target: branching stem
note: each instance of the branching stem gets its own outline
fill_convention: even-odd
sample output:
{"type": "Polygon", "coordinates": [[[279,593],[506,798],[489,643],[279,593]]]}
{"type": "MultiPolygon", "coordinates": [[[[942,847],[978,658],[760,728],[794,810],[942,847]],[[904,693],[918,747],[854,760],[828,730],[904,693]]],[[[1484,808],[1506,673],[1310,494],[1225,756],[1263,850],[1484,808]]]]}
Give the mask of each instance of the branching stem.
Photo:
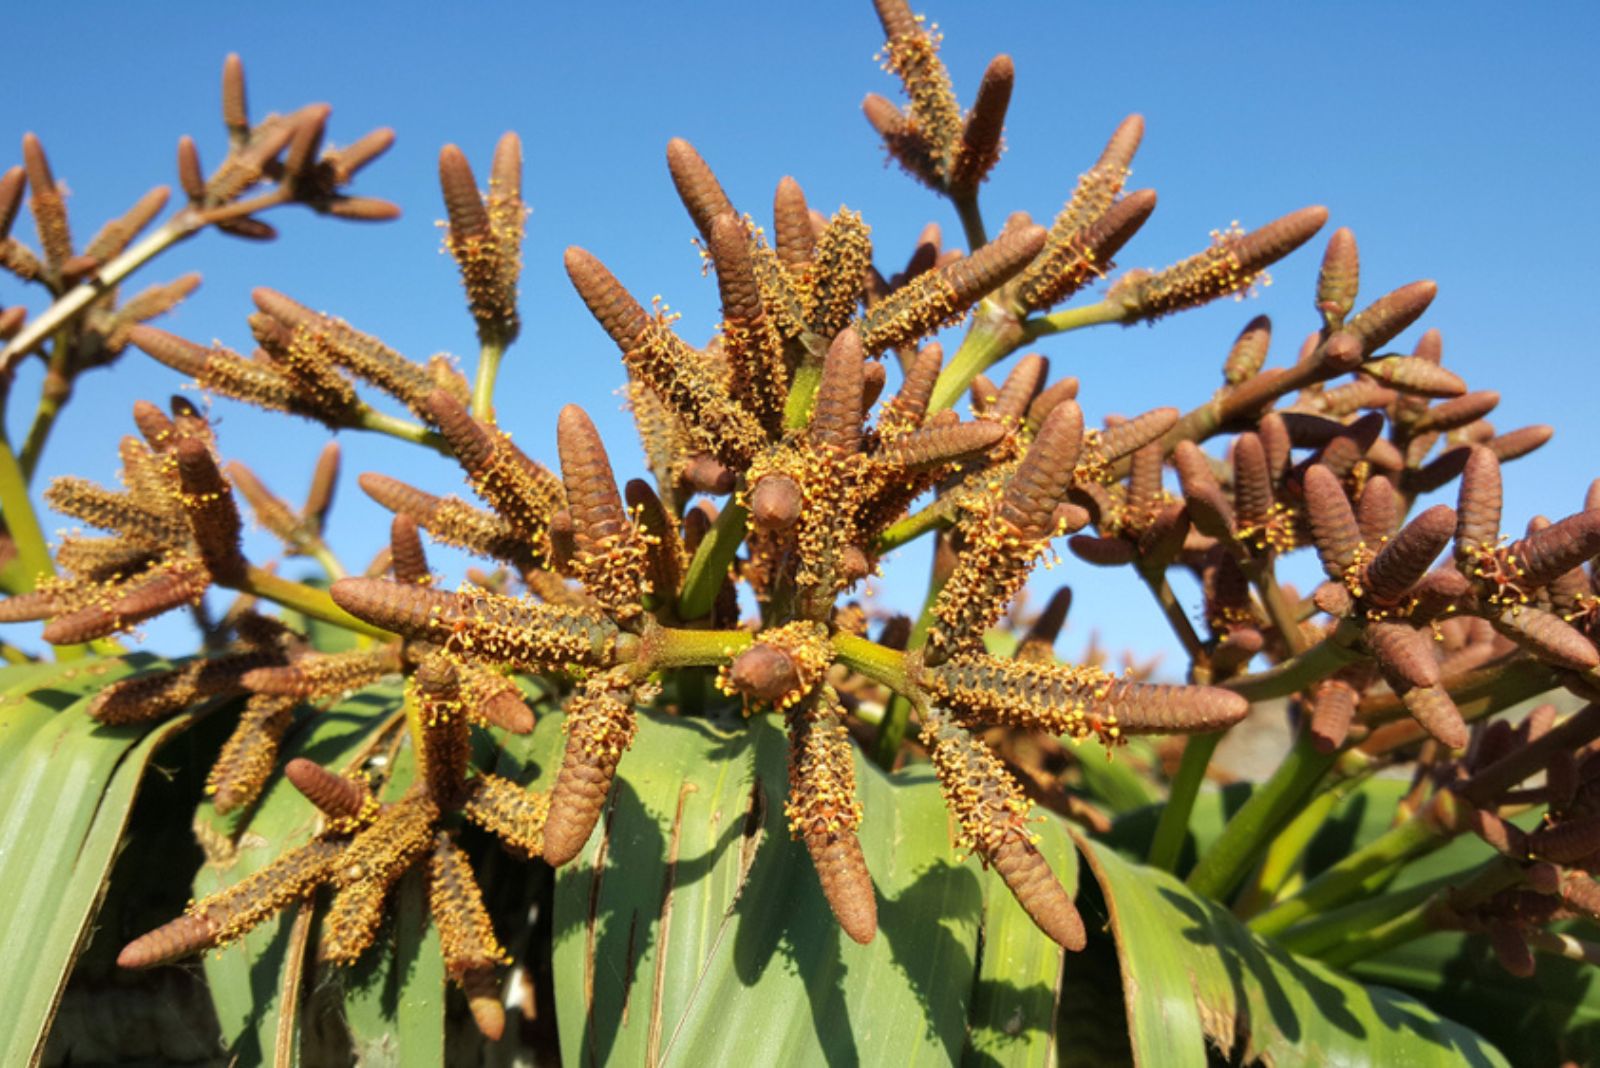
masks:
{"type": "Polygon", "coordinates": [[[37,407],[20,455],[20,464],[25,478],[31,485],[43,449],[61,409],[72,396],[73,382],[70,365],[71,347],[67,330],[63,328],[55,336],[37,407]]]}
{"type": "Polygon", "coordinates": [[[358,634],[387,639],[395,636],[389,632],[350,615],[338,606],[326,592],[304,584],[283,578],[261,568],[252,565],[247,570],[245,581],[238,588],[240,592],[249,593],[292,609],[306,616],[339,626],[358,634]]]}
{"type": "MultiPolygon", "coordinates": [[[[912,701],[902,693],[898,693],[890,701],[880,726],[871,756],[879,766],[887,770],[892,769],[908,731],[912,701]]],[[[922,610],[914,623],[907,642],[908,651],[920,650],[926,643],[928,631],[933,621],[933,608],[943,587],[946,576],[940,572],[937,550],[934,555],[928,590],[922,610]]]]}
{"type": "Polygon", "coordinates": [[[1299,657],[1307,651],[1308,647],[1298,621],[1298,617],[1293,607],[1289,605],[1276,579],[1273,558],[1269,556],[1252,563],[1247,572],[1260,597],[1269,619],[1294,657],[1299,657]]]}
{"type": "Polygon", "coordinates": [[[1211,758],[1224,732],[1191,736],[1186,742],[1177,772],[1172,782],[1167,801],[1163,807],[1145,863],[1162,870],[1174,872],[1186,839],[1193,808],[1211,758]]]}
{"type": "Polygon", "coordinates": [[[1223,833],[1199,861],[1187,881],[1192,891],[1224,902],[1242,880],[1270,841],[1294,816],[1335,761],[1335,754],[1320,753],[1307,732],[1302,733],[1274,774],[1257,788],[1228,824],[1223,833]]]}
{"type": "Polygon", "coordinates": [[[1023,342],[1091,326],[1122,322],[1126,317],[1127,311],[1119,302],[1103,301],[1097,304],[1065,309],[1046,315],[1028,319],[1022,326],[1023,342]]]}
{"type": "Polygon", "coordinates": [[[471,403],[471,414],[479,420],[490,421],[493,410],[493,394],[500,363],[506,349],[505,340],[496,332],[481,335],[479,359],[476,366],[471,403]]]}
{"type": "Polygon", "coordinates": [[[99,269],[94,276],[61,296],[36,318],[31,318],[22,329],[0,352],[0,376],[8,373],[21,358],[89,307],[92,302],[110,289],[118,285],[135,270],[168,248],[197,232],[205,223],[192,209],[185,208],[99,269]]]}
{"type": "Polygon", "coordinates": [[[1276,935],[1314,916],[1345,904],[1355,898],[1376,891],[1408,862],[1444,846],[1456,835],[1456,807],[1454,795],[1449,790],[1441,791],[1409,819],[1346,856],[1305,885],[1298,893],[1251,920],[1249,925],[1260,934],[1276,935]]]}
{"type": "Polygon", "coordinates": [[[1356,647],[1361,631],[1359,626],[1348,621],[1342,621],[1334,631],[1304,653],[1259,673],[1240,677],[1221,684],[1253,702],[1292,695],[1301,691],[1362,656],[1356,647]]]}
{"type": "Polygon", "coordinates": [[[363,408],[355,428],[382,434],[429,448],[447,457],[453,456],[442,436],[418,423],[392,416],[371,408],[363,408]]]}
{"type": "Polygon", "coordinates": [[[961,224],[969,252],[977,250],[988,243],[986,229],[979,206],[977,190],[973,190],[970,194],[960,196],[952,195],[950,199],[956,211],[961,224]]]}
{"type": "Polygon", "coordinates": [[[1466,911],[1522,880],[1522,865],[1507,858],[1496,857],[1482,866],[1470,880],[1456,888],[1448,883],[1424,900],[1387,922],[1373,926],[1347,927],[1343,936],[1320,955],[1325,963],[1338,968],[1346,968],[1355,963],[1442,929],[1440,906],[1448,902],[1453,910],[1466,911]]]}
{"type": "Polygon", "coordinates": [[[953,407],[966,392],[974,379],[1025,342],[1023,328],[1013,313],[987,299],[980,303],[974,314],[971,325],[960,346],[937,379],[928,408],[929,415],[953,407]]]}

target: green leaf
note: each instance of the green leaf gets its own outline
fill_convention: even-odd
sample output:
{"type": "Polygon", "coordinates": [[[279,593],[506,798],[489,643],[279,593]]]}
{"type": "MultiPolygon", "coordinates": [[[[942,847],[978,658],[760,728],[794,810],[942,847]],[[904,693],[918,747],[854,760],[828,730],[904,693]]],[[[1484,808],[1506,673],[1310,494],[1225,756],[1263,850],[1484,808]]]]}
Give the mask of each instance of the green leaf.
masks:
{"type": "MultiPolygon", "coordinates": [[[[1536,975],[1529,980],[1512,976],[1498,965],[1485,937],[1442,932],[1402,945],[1350,969],[1358,978],[1403,989],[1447,1017],[1470,1022],[1516,1064],[1600,1063],[1600,975],[1594,968],[1548,955],[1539,955],[1536,975]]],[[[1308,853],[1308,868],[1315,860],[1318,871],[1324,860],[1369,841],[1390,827],[1397,799],[1409,788],[1407,782],[1374,779],[1343,803],[1308,853]]],[[[1390,893],[1466,872],[1492,856],[1492,850],[1473,835],[1462,835],[1442,848],[1407,865],[1386,888],[1390,893]]],[[[1538,823],[1541,812],[1533,808],[1513,821],[1527,830],[1538,823]]]]}
{"type": "MultiPolygon", "coordinates": [[[[572,1063],[665,1064],[785,1063],[952,1064],[967,1050],[970,1012],[972,1058],[1035,1064],[1051,1044],[1060,955],[1023,931],[997,878],[953,855],[944,803],[926,765],[886,776],[857,755],[858,791],[866,816],[858,834],[878,891],[880,930],[873,942],[863,947],[843,936],[824,898],[804,848],[790,840],[783,817],[788,742],[777,717],[690,720],[646,714],[612,791],[599,827],[582,856],[557,874],[554,963],[562,1057],[572,1063]],[[979,962],[979,928],[991,935],[987,966],[979,962]]],[[[1076,879],[1071,853],[1054,822],[1039,824],[1045,849],[1070,887],[1076,879]]]]}
{"type": "Polygon", "coordinates": [[[1165,873],[1128,862],[1110,848],[1079,838],[1109,915],[1109,931],[1117,944],[1135,1064],[1170,1068],[1207,1065],[1207,1045],[1237,1062],[1408,1065],[1506,1065],[1500,1053],[1467,1028],[1441,1017],[1410,996],[1382,987],[1364,987],[1312,961],[1298,958],[1248,931],[1229,913],[1165,873]]]}
{"type": "Polygon", "coordinates": [[[117,679],[160,662],[149,656],[123,659],[81,660],[68,665],[28,665],[0,670],[0,686],[7,691],[0,703],[0,901],[0,952],[12,965],[0,975],[0,994],[8,1010],[0,1020],[0,1064],[29,1064],[39,1057],[52,1016],[76,955],[85,942],[145,769],[160,743],[192,723],[192,713],[152,726],[105,728],[84,714],[94,692],[117,679]]]}
{"type": "Polygon", "coordinates": [[[1468,1020],[1516,1064],[1600,1064],[1600,974],[1594,967],[1558,957],[1539,955],[1535,975],[1530,979],[1515,978],[1498,965],[1485,937],[1438,933],[1419,939],[1354,966],[1352,972],[1364,981],[1385,983],[1409,991],[1436,1011],[1457,1019],[1468,1020]]]}

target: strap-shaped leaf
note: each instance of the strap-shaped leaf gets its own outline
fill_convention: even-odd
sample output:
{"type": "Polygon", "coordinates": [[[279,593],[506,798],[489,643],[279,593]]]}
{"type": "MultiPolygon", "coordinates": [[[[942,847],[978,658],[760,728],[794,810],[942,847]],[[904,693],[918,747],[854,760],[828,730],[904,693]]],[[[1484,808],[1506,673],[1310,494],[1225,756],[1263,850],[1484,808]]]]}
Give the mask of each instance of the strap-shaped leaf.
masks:
{"type": "Polygon", "coordinates": [[[119,660],[83,660],[64,665],[29,665],[0,671],[0,812],[0,888],[7,906],[0,913],[0,947],[17,966],[0,974],[0,988],[9,1009],[0,1020],[0,1064],[30,1064],[40,1054],[75,955],[87,939],[144,770],[160,743],[191,723],[186,714],[155,727],[106,728],[87,716],[85,709],[97,689],[140,668],[164,665],[154,657],[139,655],[119,660]]]}
{"type": "Polygon", "coordinates": [[[1293,955],[1246,930],[1225,908],[1194,894],[1173,876],[1128,862],[1108,847],[1077,837],[1109,910],[1109,934],[1117,941],[1135,1065],[1174,1068],[1208,1065],[1208,1046],[1231,1063],[1320,1064],[1507,1065],[1500,1053],[1468,1028],[1441,1017],[1412,997],[1383,987],[1364,987],[1317,963],[1293,955]]]}
{"type": "MultiPolygon", "coordinates": [[[[1001,1064],[1045,1064],[1052,1048],[1061,952],[1031,922],[996,875],[954,855],[939,791],[927,766],[886,776],[858,756],[855,774],[865,817],[858,834],[878,891],[879,930],[871,944],[857,945],[840,931],[802,844],[790,840],[783,820],[787,742],[776,717],[697,721],[641,715],[635,749],[623,763],[596,833],[578,859],[557,873],[554,958],[562,1055],[586,1063],[824,1063],[837,1056],[853,1063],[951,1063],[967,1054],[1001,1064]]],[[[1041,849],[1071,893],[1076,890],[1076,857],[1054,821],[1037,823],[1041,849]]]]}

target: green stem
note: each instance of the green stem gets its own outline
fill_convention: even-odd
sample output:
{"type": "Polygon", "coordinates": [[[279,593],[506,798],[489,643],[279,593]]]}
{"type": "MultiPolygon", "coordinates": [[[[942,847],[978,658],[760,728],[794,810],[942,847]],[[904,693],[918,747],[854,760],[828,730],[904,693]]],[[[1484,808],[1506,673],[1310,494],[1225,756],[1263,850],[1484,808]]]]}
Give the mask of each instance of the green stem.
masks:
{"type": "Polygon", "coordinates": [[[1030,318],[1023,325],[1024,342],[1044,337],[1090,326],[1121,322],[1126,318],[1126,309],[1119,303],[1103,301],[1097,304],[1066,309],[1043,316],[1030,318]]]}
{"type": "Polygon", "coordinates": [[[375,432],[415,444],[423,445],[447,457],[454,456],[442,436],[420,424],[386,414],[370,408],[363,408],[354,428],[375,432]]]}
{"type": "Polygon", "coordinates": [[[831,642],[837,659],[864,676],[887,687],[901,695],[914,695],[917,691],[906,671],[906,654],[852,634],[840,632],[832,635],[831,642]]]}
{"type": "Polygon", "coordinates": [[[1179,767],[1171,786],[1168,799],[1162,810],[1146,860],[1150,866],[1166,871],[1174,871],[1187,836],[1194,804],[1211,758],[1223,735],[1218,733],[1191,736],[1184,748],[1179,767]]]}
{"type": "Polygon", "coordinates": [[[1417,907],[1454,883],[1459,877],[1457,872],[1409,888],[1375,896],[1323,914],[1284,933],[1275,941],[1295,953],[1308,956],[1320,956],[1356,934],[1370,931],[1417,907]]]}
{"type": "Polygon", "coordinates": [[[939,497],[920,510],[890,525],[878,538],[874,547],[875,554],[881,556],[914,540],[929,532],[947,527],[953,523],[957,507],[950,497],[939,497]]]}
{"type": "Polygon", "coordinates": [[[645,642],[645,651],[639,662],[650,671],[676,668],[723,665],[751,645],[754,639],[749,632],[738,630],[697,630],[661,627],[651,630],[645,642]]]}
{"type": "Polygon", "coordinates": [[[359,634],[386,639],[395,637],[390,632],[374,626],[347,613],[335,603],[329,594],[307,585],[282,578],[268,571],[252,565],[247,570],[246,579],[237,589],[241,592],[252,594],[292,609],[306,616],[339,626],[359,634]]]}
{"type": "MultiPolygon", "coordinates": [[[[903,693],[897,693],[889,703],[875,740],[872,755],[874,761],[885,770],[892,770],[908,731],[913,702],[903,693]]],[[[920,650],[925,644],[933,618],[933,610],[944,584],[944,577],[940,573],[936,549],[928,591],[923,608],[913,626],[907,641],[907,651],[920,650]]]]}
{"type": "Polygon", "coordinates": [[[892,770],[908,731],[913,703],[903,695],[897,693],[892,697],[885,710],[873,748],[872,758],[883,770],[892,770]]]}
{"type": "Polygon", "coordinates": [[[1526,930],[1524,937],[1531,949],[1589,965],[1600,964],[1600,945],[1577,938],[1570,934],[1537,928],[1526,930]]]}
{"type": "Polygon", "coordinates": [[[1293,818],[1317,784],[1336,761],[1335,754],[1319,752],[1308,733],[1303,731],[1274,774],[1254,791],[1189,875],[1187,884],[1193,891],[1220,902],[1226,900],[1273,837],[1293,818]]]}
{"type": "MultiPolygon", "coordinates": [[[[1223,736],[1219,733],[1191,737],[1184,749],[1178,771],[1172,783],[1147,855],[1147,863],[1164,870],[1174,871],[1186,839],[1194,805],[1211,759],[1223,736]]],[[[1191,660],[1190,681],[1209,682],[1212,676],[1208,651],[1173,592],[1164,571],[1141,563],[1137,569],[1142,580],[1162,611],[1164,618],[1191,660]]]]}
{"type": "Polygon", "coordinates": [[[123,281],[128,275],[163,251],[196,232],[204,224],[192,210],[186,208],[99,269],[93,279],[79,285],[57,299],[39,317],[30,319],[19,333],[0,352],[0,376],[9,372],[21,358],[89,307],[94,300],[123,281]]]}
{"type": "Polygon", "coordinates": [[[686,621],[698,619],[710,612],[722,587],[738,547],[744,539],[748,514],[747,509],[735,501],[729,501],[699,545],[685,575],[677,613],[679,618],[686,621]]]}
{"type": "Polygon", "coordinates": [[[1415,815],[1342,859],[1312,880],[1296,894],[1251,920],[1250,928],[1264,935],[1277,935],[1315,915],[1343,905],[1357,897],[1374,893],[1408,862],[1442,847],[1454,837],[1454,797],[1449,791],[1442,791],[1415,815]]]}
{"type": "Polygon", "coordinates": [[[1298,657],[1306,652],[1308,647],[1298,621],[1297,614],[1288,603],[1279,584],[1276,580],[1272,557],[1268,556],[1256,562],[1248,570],[1252,582],[1256,588],[1270,621],[1279,633],[1292,656],[1298,657]]]}
{"type": "Polygon", "coordinates": [[[500,363],[506,347],[504,339],[496,332],[481,337],[479,357],[476,368],[471,403],[471,413],[477,419],[487,421],[491,419],[493,407],[493,393],[500,363]]]}
{"type": "Polygon", "coordinates": [[[1516,884],[1522,879],[1521,865],[1506,858],[1495,858],[1484,865],[1472,879],[1457,889],[1448,884],[1425,900],[1387,922],[1370,928],[1350,930],[1346,937],[1335,943],[1321,957],[1323,962],[1337,968],[1344,968],[1443,928],[1438,906],[1448,901],[1454,910],[1464,911],[1476,906],[1495,894],[1516,884]]]}
{"type": "Polygon", "coordinates": [[[60,411],[72,394],[72,381],[69,371],[70,346],[65,328],[56,334],[34,418],[24,441],[20,457],[20,465],[26,480],[31,484],[44,446],[60,411]]]}
{"type": "Polygon", "coordinates": [[[972,325],[957,351],[941,373],[932,392],[927,414],[932,414],[952,407],[968,389],[974,379],[999,360],[1012,352],[1026,340],[1022,326],[1013,314],[988,299],[979,304],[972,325]]]}
{"type": "Polygon", "coordinates": [[[1195,668],[1209,671],[1207,652],[1191,621],[1178,602],[1163,571],[1152,571],[1140,566],[1139,574],[1159,606],[1168,625],[1180,642],[1195,668]]]}
{"type": "Polygon", "coordinates": [[[1355,648],[1362,629],[1349,621],[1342,621],[1335,631],[1302,654],[1257,674],[1245,676],[1220,684],[1253,702],[1287,696],[1301,691],[1344,666],[1360,658],[1362,654],[1355,648]]]}
{"type": "MultiPolygon", "coordinates": [[[[1201,443],[1226,429],[1233,428],[1241,421],[1250,420],[1273,404],[1278,398],[1311,384],[1331,378],[1335,375],[1318,359],[1314,358],[1289,368],[1264,371],[1183,415],[1161,440],[1164,453],[1169,455],[1182,440],[1201,443]]],[[[1109,466],[1109,474],[1116,479],[1125,478],[1131,467],[1131,456],[1125,456],[1109,466]]]]}
{"type": "Polygon", "coordinates": [[[330,583],[346,577],[347,572],[341,563],[321,538],[313,538],[305,547],[306,555],[310,556],[323,570],[330,583]]]}
{"type": "Polygon", "coordinates": [[[977,192],[973,191],[969,196],[952,196],[951,200],[960,220],[969,252],[975,251],[988,243],[984,222],[979,208],[977,192]]]}
{"type": "Polygon", "coordinates": [[[1348,779],[1318,794],[1270,843],[1262,861],[1235,904],[1235,915],[1247,919],[1272,904],[1281,894],[1303,862],[1305,853],[1333,810],[1347,794],[1355,782],[1363,781],[1367,776],[1363,774],[1355,779],[1348,779]]]}

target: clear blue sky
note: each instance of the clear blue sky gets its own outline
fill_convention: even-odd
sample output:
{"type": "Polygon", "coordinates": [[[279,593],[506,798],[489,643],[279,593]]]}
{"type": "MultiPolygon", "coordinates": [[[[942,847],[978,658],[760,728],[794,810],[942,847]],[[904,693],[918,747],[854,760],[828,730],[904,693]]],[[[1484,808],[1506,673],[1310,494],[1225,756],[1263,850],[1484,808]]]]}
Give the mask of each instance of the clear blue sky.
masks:
{"type": "MultiPolygon", "coordinates": [[[[398,146],[362,176],[358,191],[397,200],[407,211],[400,223],[368,227],[276,212],[281,240],[264,248],[207,233],[147,268],[143,282],[201,270],[206,284],[165,326],[203,343],[215,338],[248,351],[249,287],[268,284],[376,333],[413,358],[449,350],[470,363],[475,341],[450,260],[440,254],[435,162],[441,144],[458,142],[482,172],[499,133],[519,130],[528,152],[526,195],[532,207],[523,290],[523,339],[508,356],[498,400],[503,422],[535,456],[553,459],[555,412],[570,399],[590,409],[608,437],[622,477],[638,472],[636,446],[614,391],[622,377],[616,353],[572,293],[559,264],[564,246],[584,244],[645,299],[661,293],[698,344],[715,322],[714,284],[703,277],[662,158],[669,137],[688,137],[713,165],[738,206],[766,219],[777,178],[794,174],[816,208],[864,211],[884,266],[896,267],[927,220],[960,233],[946,205],[890,167],[858,108],[865,92],[897,93],[872,60],[881,38],[869,3],[722,3],[685,4],[227,5],[26,5],[8,13],[0,164],[20,160],[20,134],[38,132],[67,187],[80,241],[154,183],[174,183],[173,144],[193,133],[209,166],[223,154],[216,85],[224,53],[244,54],[255,115],[320,99],[334,104],[330,138],[343,143],[379,124],[397,129],[398,146]]],[[[1307,5],[1152,3],[1124,7],[947,1],[927,11],[946,33],[944,54],[965,102],[990,56],[1009,51],[1019,69],[1004,158],[982,201],[992,222],[1019,208],[1048,221],[1122,116],[1139,110],[1149,123],[1132,182],[1159,190],[1160,207],[1119,263],[1156,268],[1201,247],[1210,231],[1237,219],[1249,228],[1307,203],[1322,203],[1360,239],[1365,299],[1417,278],[1436,278],[1442,292],[1425,322],[1444,331],[1446,363],[1476,387],[1502,390],[1499,427],[1546,421],[1559,427],[1554,444],[1511,468],[1507,529],[1540,510],[1558,517],[1580,506],[1600,439],[1589,406],[1600,306],[1593,295],[1600,224],[1581,190],[1592,189],[1600,109],[1593,58],[1600,8],[1572,2],[1517,9],[1481,3],[1307,5]]],[[[1286,362],[1315,322],[1310,296],[1320,249],[1314,246],[1273,271],[1276,283],[1248,303],[1224,302],[1144,329],[1100,328],[1045,343],[1055,375],[1078,374],[1089,417],[1206,400],[1234,332],[1258,312],[1275,319],[1274,363],[1286,362]]],[[[180,378],[134,353],[113,371],[84,379],[43,460],[45,476],[74,471],[111,482],[131,400],[175,392],[180,378]]],[[[382,469],[444,492],[462,491],[450,465],[383,439],[346,435],[346,478],[332,524],[334,548],[358,568],[385,539],[386,519],[354,486],[355,472],[382,469]]],[[[1097,627],[1109,645],[1149,653],[1172,647],[1136,581],[1070,561],[1048,575],[1079,593],[1064,651],[1075,651],[1097,627]]],[[[283,496],[299,498],[306,468],[327,437],[318,427],[217,402],[224,453],[248,461],[283,496]]],[[[885,596],[912,610],[924,565],[921,555],[886,580],[885,596]]],[[[10,434],[21,436],[37,387],[37,368],[20,377],[7,417],[10,434]]],[[[155,645],[181,647],[182,627],[152,626],[155,645]]],[[[0,305],[38,299],[0,278],[0,305]]],[[[248,545],[259,558],[273,550],[258,531],[248,545]]]]}

